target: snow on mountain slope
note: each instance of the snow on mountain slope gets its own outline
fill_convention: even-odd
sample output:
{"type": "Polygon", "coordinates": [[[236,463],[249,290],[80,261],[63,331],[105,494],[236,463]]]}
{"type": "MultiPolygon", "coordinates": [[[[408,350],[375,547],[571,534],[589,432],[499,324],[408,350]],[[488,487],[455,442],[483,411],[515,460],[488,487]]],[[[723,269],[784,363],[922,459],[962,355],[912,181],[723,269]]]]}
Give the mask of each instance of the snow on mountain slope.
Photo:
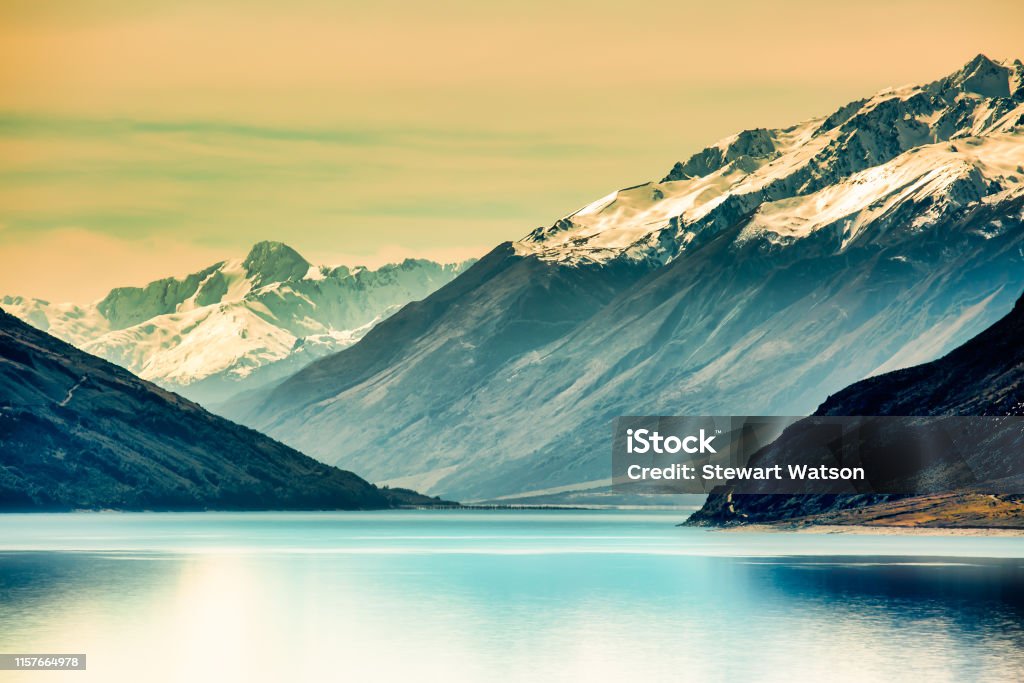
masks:
{"type": "Polygon", "coordinates": [[[374,325],[410,301],[423,298],[458,275],[468,264],[441,264],[415,259],[377,269],[313,266],[292,249],[280,243],[264,242],[256,244],[245,259],[228,260],[181,279],[167,278],[140,288],[118,288],[100,301],[85,307],[17,297],[3,297],[2,304],[10,313],[86,351],[122,366],[143,378],[202,402],[217,402],[296,371],[310,361],[353,344],[374,325]]]}
{"type": "Polygon", "coordinates": [[[821,219],[811,222],[799,220],[825,206],[834,219],[853,212],[858,198],[867,199],[915,178],[923,182],[942,182],[930,175],[942,164],[978,169],[978,179],[1016,183],[1024,181],[1014,130],[1024,117],[1024,65],[1020,61],[996,63],[980,55],[955,74],[929,84],[883,91],[871,98],[847,104],[829,116],[811,120],[786,129],[754,129],[726,138],[676,165],[661,182],[644,184],[614,192],[559,220],[549,228],[539,228],[517,243],[518,252],[561,262],[604,261],[622,256],[648,260],[660,265],[669,262],[696,239],[743,214],[752,212],[769,202],[763,213],[782,213],[787,217],[778,236],[785,238],[804,236],[827,222],[821,219]],[[826,191],[808,203],[787,201],[826,191]],[[791,208],[803,204],[804,210],[790,217],[791,208]],[[952,140],[962,140],[961,146],[938,144],[952,140]],[[1004,133],[1001,145],[989,140],[1004,133]]]}
{"type": "Polygon", "coordinates": [[[77,346],[81,346],[89,339],[102,335],[110,329],[110,323],[99,311],[96,306],[81,306],[70,303],[52,303],[45,300],[14,296],[0,297],[0,305],[11,314],[41,330],[77,346]]]}
{"type": "Polygon", "coordinates": [[[939,356],[979,332],[1008,311],[1024,287],[1024,64],[992,62],[980,55],[955,73],[934,83],[888,90],[789,129],[744,131],[676,164],[663,180],[615,192],[515,243],[499,246],[450,285],[378,325],[354,346],[317,361],[288,379],[232,406],[230,415],[314,455],[382,480],[399,478],[466,501],[568,486],[607,477],[609,421],[621,414],[806,414],[832,392],[877,372],[939,356]]]}

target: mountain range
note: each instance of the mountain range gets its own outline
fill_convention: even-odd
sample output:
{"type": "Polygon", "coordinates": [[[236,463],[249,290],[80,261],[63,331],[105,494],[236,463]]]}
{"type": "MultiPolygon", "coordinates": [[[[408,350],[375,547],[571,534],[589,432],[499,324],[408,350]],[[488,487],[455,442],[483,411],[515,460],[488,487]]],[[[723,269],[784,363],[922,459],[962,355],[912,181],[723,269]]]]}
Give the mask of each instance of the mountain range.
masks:
{"type": "Polygon", "coordinates": [[[165,278],[141,287],[118,287],[98,302],[82,305],[11,296],[0,297],[0,304],[11,314],[82,349],[118,364],[143,378],[210,406],[293,373],[313,360],[352,345],[372,327],[411,300],[423,298],[461,273],[471,262],[445,264],[411,259],[372,270],[362,267],[314,266],[286,244],[260,241],[245,258],[222,261],[183,278],[165,278]]]}
{"type": "Polygon", "coordinates": [[[409,491],[379,489],[356,475],[319,462],[265,436],[211,414],[194,403],[140,379],[124,369],[72,347],[0,310],[0,511],[92,509],[147,510],[260,509],[374,509],[440,503],[409,491]]]}
{"type": "Polygon", "coordinates": [[[289,377],[222,406],[224,413],[329,463],[356,469],[369,477],[469,500],[607,485],[611,420],[618,415],[807,415],[828,395],[861,379],[937,358],[985,329],[1011,309],[1024,284],[1024,64],[978,56],[953,73],[932,83],[888,89],[789,128],[743,130],[674,165],[661,179],[618,190],[517,241],[500,245],[447,285],[374,326],[355,345],[315,361],[289,377]]]}

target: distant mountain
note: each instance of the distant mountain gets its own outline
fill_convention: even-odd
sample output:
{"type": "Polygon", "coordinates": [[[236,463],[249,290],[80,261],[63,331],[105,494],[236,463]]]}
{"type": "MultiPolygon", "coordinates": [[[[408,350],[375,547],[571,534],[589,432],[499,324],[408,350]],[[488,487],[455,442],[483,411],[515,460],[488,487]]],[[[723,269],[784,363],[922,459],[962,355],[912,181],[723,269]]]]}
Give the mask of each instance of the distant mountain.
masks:
{"type": "Polygon", "coordinates": [[[83,352],[0,311],[0,510],[143,509],[374,509],[406,505],[438,504],[412,491],[382,491],[354,474],[319,462],[254,431],[215,416],[191,402],[137,378],[124,369],[83,352]]]}
{"type": "Polygon", "coordinates": [[[352,347],[317,361],[283,382],[231,405],[227,413],[325,461],[436,493],[478,499],[607,483],[610,421],[623,414],[807,414],[828,394],[867,376],[933,359],[980,332],[1010,309],[1024,284],[1024,63],[996,62],[980,56],[938,82],[883,91],[791,128],[744,130],[675,165],[662,180],[620,190],[491,253],[441,290],[379,324],[352,347]]]}
{"type": "MultiPolygon", "coordinates": [[[[982,415],[987,416],[1024,415],[1024,296],[1007,316],[970,341],[938,360],[863,380],[829,397],[814,414],[819,415],[880,416],[982,415]]],[[[862,495],[730,495],[726,493],[710,495],[703,508],[687,522],[693,525],[720,525],[793,521],[809,523],[997,527],[1024,528],[1024,481],[1020,482],[1020,495],[993,495],[983,491],[976,492],[952,478],[932,485],[949,485],[949,493],[924,496],[862,495]]],[[[1010,451],[977,454],[988,459],[1011,458],[1018,462],[1024,457],[1019,444],[1010,451]]],[[[791,434],[784,434],[773,446],[784,458],[794,450],[789,445],[791,434]]],[[[1000,434],[989,434],[988,439],[1001,443],[1000,434]]]]}
{"type": "Polygon", "coordinates": [[[409,260],[377,269],[313,266],[289,246],[275,242],[257,243],[244,259],[223,261],[182,279],[166,278],[142,287],[117,288],[95,304],[83,306],[7,296],[0,303],[13,315],[80,348],[129,369],[137,375],[203,403],[212,404],[293,373],[315,359],[352,345],[377,323],[407,303],[426,296],[462,272],[470,263],[440,264],[424,260],[409,260]]]}

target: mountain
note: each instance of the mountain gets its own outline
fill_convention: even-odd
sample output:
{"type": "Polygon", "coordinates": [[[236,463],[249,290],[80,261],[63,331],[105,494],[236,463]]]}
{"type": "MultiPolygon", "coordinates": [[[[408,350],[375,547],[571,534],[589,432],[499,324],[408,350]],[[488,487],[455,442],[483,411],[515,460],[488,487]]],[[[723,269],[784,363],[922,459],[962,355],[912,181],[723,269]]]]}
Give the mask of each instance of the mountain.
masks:
{"type": "MultiPolygon", "coordinates": [[[[1007,316],[968,342],[938,360],[866,379],[829,396],[814,414],[832,416],[941,416],[945,415],[1024,416],[1024,296],[1007,316]]],[[[948,474],[943,480],[930,482],[934,486],[948,486],[949,492],[922,496],[867,495],[732,495],[723,492],[709,496],[702,509],[691,517],[687,524],[700,526],[783,522],[911,526],[1024,528],[1024,481],[1020,481],[1020,495],[993,494],[967,486],[948,474]]],[[[997,446],[974,455],[992,460],[1021,461],[1019,439],[1006,439],[996,427],[986,438],[997,446]]],[[[793,433],[786,432],[771,447],[784,462],[798,454],[793,433]]],[[[869,458],[873,441],[869,440],[863,449],[869,458]]],[[[1020,430],[1017,424],[1007,424],[1005,429],[1020,430]]],[[[992,464],[977,471],[993,471],[992,464]]]]}
{"type": "Polygon", "coordinates": [[[228,407],[228,414],[323,460],[355,468],[371,477],[471,500],[608,484],[610,420],[619,415],[809,414],[823,397],[862,378],[936,358],[976,334],[1007,312],[1024,286],[1024,63],[996,62],[979,55],[958,71],[933,83],[890,89],[790,128],[744,130],[676,164],[662,179],[619,190],[515,242],[500,245],[448,285],[373,328],[360,342],[228,407]]]}
{"type": "Polygon", "coordinates": [[[436,503],[409,491],[382,491],[352,473],[323,464],[265,436],[207,412],[198,405],[136,377],[124,369],[72,347],[0,310],[0,510],[151,509],[379,509],[405,504],[436,503]]]}
{"type": "Polygon", "coordinates": [[[267,384],[294,372],[315,359],[347,347],[363,336],[371,327],[411,300],[423,298],[462,272],[470,263],[440,264],[424,260],[409,260],[377,269],[313,266],[289,246],[274,241],[257,243],[244,259],[223,261],[181,279],[167,278],[139,287],[116,288],[95,304],[83,306],[6,296],[0,302],[10,313],[88,352],[125,367],[141,377],[208,405],[227,400],[230,396],[267,384]]]}

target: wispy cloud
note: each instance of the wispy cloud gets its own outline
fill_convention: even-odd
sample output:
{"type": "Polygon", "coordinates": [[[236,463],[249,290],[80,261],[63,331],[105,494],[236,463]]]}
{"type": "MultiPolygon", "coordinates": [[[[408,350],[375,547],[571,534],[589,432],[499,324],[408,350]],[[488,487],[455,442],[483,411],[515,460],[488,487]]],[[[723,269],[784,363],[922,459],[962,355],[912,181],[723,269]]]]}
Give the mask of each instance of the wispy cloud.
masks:
{"type": "Polygon", "coordinates": [[[208,119],[162,119],[97,118],[78,116],[61,116],[45,113],[0,112],[0,137],[73,138],[110,140],[158,136],[218,141],[236,139],[273,142],[308,143],[346,147],[388,147],[459,148],[470,147],[477,151],[500,150],[518,156],[591,155],[600,150],[617,150],[628,143],[623,140],[591,140],[586,143],[566,141],[560,134],[535,130],[507,130],[438,125],[431,128],[405,124],[375,127],[272,126],[208,119]]]}

